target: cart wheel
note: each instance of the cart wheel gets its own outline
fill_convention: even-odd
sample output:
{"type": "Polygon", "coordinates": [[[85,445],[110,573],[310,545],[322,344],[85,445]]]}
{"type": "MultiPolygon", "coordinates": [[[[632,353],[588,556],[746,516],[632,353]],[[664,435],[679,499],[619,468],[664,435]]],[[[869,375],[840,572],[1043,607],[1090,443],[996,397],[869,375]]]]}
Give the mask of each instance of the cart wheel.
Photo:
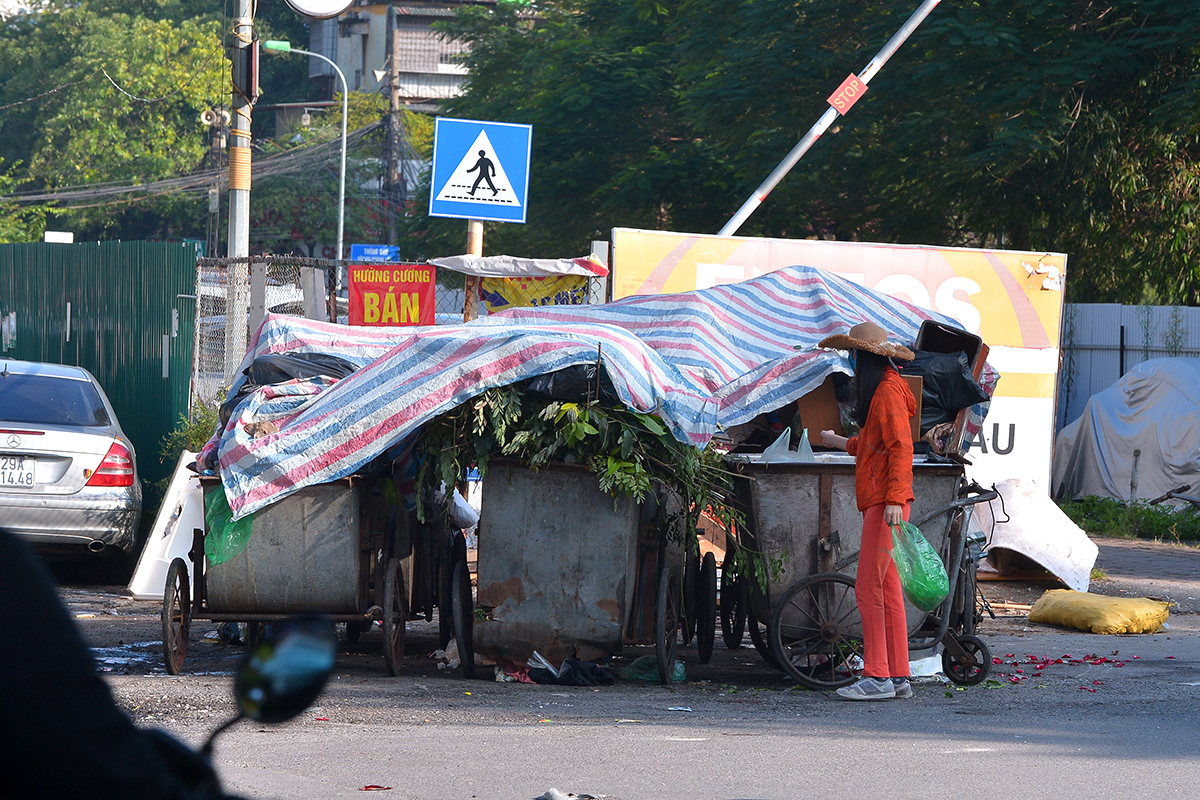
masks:
{"type": "Polygon", "coordinates": [[[191,616],[191,603],[189,579],[186,562],[181,558],[175,558],[170,564],[165,582],[162,615],[162,629],[164,658],[167,672],[173,676],[181,672],[185,658],[189,639],[191,616]]]}
{"type": "Polygon", "coordinates": [[[454,564],[451,586],[452,614],[455,635],[463,677],[473,678],[475,670],[473,644],[473,630],[474,608],[468,565],[465,559],[454,564]]]}
{"type": "Polygon", "coordinates": [[[855,597],[853,580],[841,574],[829,573],[811,576],[798,581],[787,589],[773,611],[769,630],[771,646],[783,670],[799,683],[814,689],[829,689],[850,684],[859,676],[863,667],[862,623],[855,597]]]}
{"type": "MultiPolygon", "coordinates": [[[[437,569],[438,587],[437,596],[439,627],[439,648],[444,650],[455,634],[452,616],[452,593],[451,589],[453,570],[459,549],[454,536],[442,527],[436,528],[437,535],[444,539],[439,548],[439,557],[437,569]]],[[[461,546],[462,557],[465,561],[465,538],[461,546]]]]}
{"type": "MultiPolygon", "coordinates": [[[[767,639],[767,628],[766,624],[758,620],[754,614],[751,606],[747,603],[747,623],[749,637],[755,649],[767,664],[774,669],[782,671],[781,666],[769,647],[767,639]]],[[[746,599],[744,594],[742,599],[746,599]]]]}
{"type": "Polygon", "coordinates": [[[351,644],[359,643],[363,630],[362,624],[356,621],[352,621],[345,624],[345,629],[347,642],[351,644]]]}
{"type": "Polygon", "coordinates": [[[392,558],[389,562],[386,570],[383,597],[384,660],[389,676],[397,676],[403,663],[406,620],[408,616],[406,589],[401,563],[398,558],[392,558]]]}
{"type": "Polygon", "coordinates": [[[969,663],[964,663],[943,649],[942,664],[945,675],[954,683],[965,686],[977,685],[983,682],[989,674],[992,661],[989,649],[982,640],[972,635],[955,637],[958,643],[967,653],[969,663]]]}
{"type": "Polygon", "coordinates": [[[720,579],[720,615],[723,640],[727,649],[736,650],[741,648],[746,625],[746,600],[742,595],[742,583],[736,574],[723,569],[720,579]]]}
{"type": "Polygon", "coordinates": [[[679,612],[680,600],[678,582],[670,566],[664,566],[660,573],[655,612],[655,651],[661,683],[666,685],[672,682],[676,657],[677,641],[681,630],[679,612]]]}
{"type": "Polygon", "coordinates": [[[711,658],[715,641],[717,618],[717,571],[714,553],[708,552],[702,560],[699,576],[698,599],[695,615],[697,630],[696,637],[698,654],[700,663],[707,664],[711,658]]]}
{"type": "Polygon", "coordinates": [[[267,623],[262,621],[253,621],[245,623],[245,636],[247,652],[254,650],[258,643],[265,635],[267,623]]]}
{"type": "Polygon", "coordinates": [[[689,644],[695,635],[700,582],[699,575],[699,561],[698,552],[693,554],[690,545],[684,544],[684,551],[682,599],[680,606],[680,630],[684,646],[689,644]]]}
{"type": "Polygon", "coordinates": [[[962,581],[962,587],[960,595],[962,605],[961,618],[961,627],[963,635],[974,636],[977,624],[981,618],[981,614],[977,606],[977,565],[969,558],[965,558],[964,563],[962,581]]]}

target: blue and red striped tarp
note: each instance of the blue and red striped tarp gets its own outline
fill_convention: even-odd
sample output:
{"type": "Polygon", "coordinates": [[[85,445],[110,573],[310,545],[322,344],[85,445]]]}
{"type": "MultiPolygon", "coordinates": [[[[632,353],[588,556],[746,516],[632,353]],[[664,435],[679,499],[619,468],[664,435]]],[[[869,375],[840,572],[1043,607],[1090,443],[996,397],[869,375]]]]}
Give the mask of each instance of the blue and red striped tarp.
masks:
{"type": "Polygon", "coordinates": [[[723,426],[737,425],[798,398],[817,387],[831,371],[851,371],[840,354],[814,349],[819,339],[868,319],[882,325],[899,341],[911,344],[925,318],[958,324],[812,267],[789,267],[745,282],[675,295],[633,297],[602,306],[561,306],[511,310],[464,325],[417,328],[355,328],[271,314],[257,333],[242,366],[267,353],[310,352],[333,354],[361,366],[358,371],[333,385],[302,381],[258,390],[241,403],[222,435],[218,451],[222,479],[235,516],[241,518],[304,487],[349,476],[417,430],[422,424],[486,390],[600,358],[623,403],[636,410],[657,412],[679,440],[702,446],[723,426]]]}

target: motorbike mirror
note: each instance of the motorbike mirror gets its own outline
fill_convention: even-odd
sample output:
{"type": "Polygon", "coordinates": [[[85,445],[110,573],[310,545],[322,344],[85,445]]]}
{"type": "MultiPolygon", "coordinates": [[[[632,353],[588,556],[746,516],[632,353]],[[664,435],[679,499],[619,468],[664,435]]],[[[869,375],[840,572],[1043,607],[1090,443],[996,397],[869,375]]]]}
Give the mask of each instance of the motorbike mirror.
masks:
{"type": "Polygon", "coordinates": [[[310,616],[293,618],[271,623],[264,634],[247,655],[235,678],[235,695],[242,715],[261,722],[277,723],[289,720],[303,711],[319,696],[334,666],[336,646],[336,637],[333,623],[326,617],[310,616]]]}

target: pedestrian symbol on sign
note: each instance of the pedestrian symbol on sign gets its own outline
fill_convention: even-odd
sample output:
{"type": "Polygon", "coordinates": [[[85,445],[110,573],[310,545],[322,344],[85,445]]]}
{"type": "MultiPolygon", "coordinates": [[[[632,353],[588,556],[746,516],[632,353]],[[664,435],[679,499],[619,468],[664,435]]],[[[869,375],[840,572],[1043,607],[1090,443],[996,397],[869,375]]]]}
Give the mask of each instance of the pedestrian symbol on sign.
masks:
{"type": "Polygon", "coordinates": [[[499,159],[494,157],[496,152],[485,131],[480,131],[477,137],[436,197],[440,201],[448,201],[520,207],[521,203],[499,159]],[[482,184],[486,184],[492,193],[478,192],[482,184]]]}
{"type": "Polygon", "coordinates": [[[478,169],[480,172],[468,194],[474,196],[480,182],[485,180],[495,196],[498,192],[491,180],[490,175],[494,173],[495,169],[492,163],[486,156],[486,151],[482,149],[478,151],[479,159],[474,167],[467,171],[472,172],[478,169]]]}

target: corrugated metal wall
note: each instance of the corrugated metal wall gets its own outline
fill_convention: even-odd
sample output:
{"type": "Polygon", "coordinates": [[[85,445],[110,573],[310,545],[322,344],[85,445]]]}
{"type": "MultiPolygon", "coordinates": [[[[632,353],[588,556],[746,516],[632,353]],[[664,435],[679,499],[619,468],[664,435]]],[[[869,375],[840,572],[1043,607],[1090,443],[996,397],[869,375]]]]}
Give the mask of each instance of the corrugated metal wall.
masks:
{"type": "Polygon", "coordinates": [[[1115,304],[1066,304],[1064,308],[1062,335],[1063,362],[1059,375],[1059,400],[1057,430],[1079,417],[1091,395],[1109,387],[1133,367],[1144,360],[1174,356],[1195,358],[1200,354],[1200,308],[1152,306],[1127,306],[1115,304]]]}
{"type": "Polygon", "coordinates": [[[160,464],[159,449],[162,438],[174,428],[181,413],[186,415],[193,343],[196,249],[190,244],[113,241],[75,244],[0,244],[0,316],[16,311],[17,339],[14,347],[0,357],[83,366],[95,375],[112,402],[122,426],[136,450],[139,473],[149,485],[170,473],[174,465],[160,464]]]}

